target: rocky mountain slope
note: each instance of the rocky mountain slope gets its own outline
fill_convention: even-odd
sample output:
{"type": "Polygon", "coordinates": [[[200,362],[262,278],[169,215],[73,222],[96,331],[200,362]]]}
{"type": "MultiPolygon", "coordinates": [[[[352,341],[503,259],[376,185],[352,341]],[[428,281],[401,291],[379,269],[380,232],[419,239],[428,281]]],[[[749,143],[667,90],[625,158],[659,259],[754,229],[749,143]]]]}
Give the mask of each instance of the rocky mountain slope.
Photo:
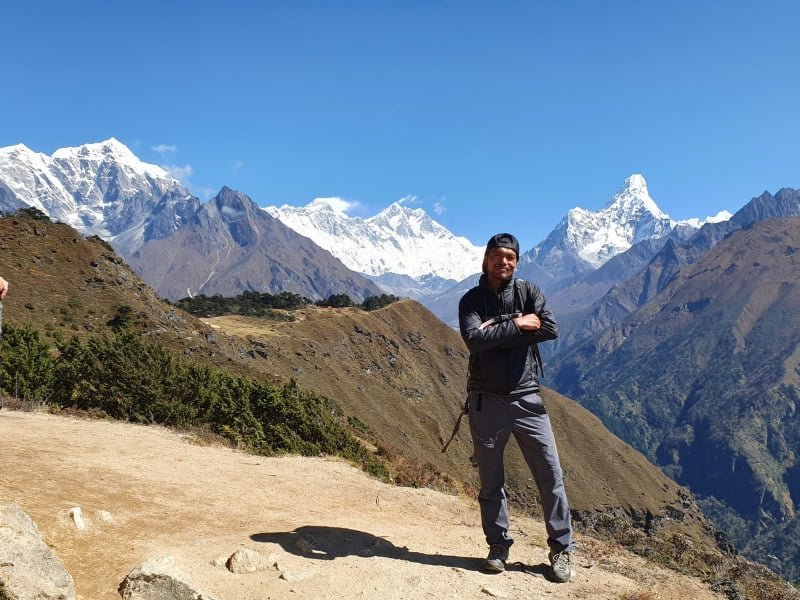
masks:
{"type": "Polygon", "coordinates": [[[560,359],[555,375],[556,387],[596,413],[610,429],[644,452],[678,480],[696,492],[728,507],[746,523],[736,522],[737,540],[763,559],[763,551],[781,558],[767,563],[795,579],[800,571],[800,547],[794,534],[800,497],[800,465],[797,451],[800,434],[796,408],[800,386],[800,333],[793,318],[800,310],[800,217],[763,221],[736,232],[664,282],[660,292],[621,321],[575,347],[560,359]]]}
{"type": "Polygon", "coordinates": [[[176,228],[198,208],[200,201],[160,167],[140,161],[124,144],[112,138],[102,142],[60,149],[51,156],[35,152],[23,145],[0,148],[0,211],[9,212],[29,206],[39,209],[56,221],[67,223],[86,235],[97,235],[110,242],[124,255],[134,251],[147,239],[157,238],[176,228]]]}
{"type": "Polygon", "coordinates": [[[34,207],[55,220],[69,224],[85,235],[96,235],[110,243],[164,297],[176,299],[195,293],[235,295],[244,291],[277,292],[286,291],[317,299],[336,294],[347,294],[358,300],[381,293],[379,288],[335,259],[330,254],[269,216],[244,195],[225,188],[205,205],[158,166],[142,162],[123,144],[113,138],[103,142],[58,150],[50,156],[34,152],[22,145],[0,148],[0,212],[12,212],[19,208],[34,207]]]}
{"type": "Polygon", "coordinates": [[[333,294],[346,294],[359,303],[368,296],[381,295],[381,290],[367,279],[348,269],[325,250],[281,224],[262,210],[246,195],[224,187],[218,195],[202,206],[179,228],[162,237],[148,240],[126,259],[163,297],[173,300],[196,294],[234,296],[246,290],[273,293],[288,292],[314,299],[326,298],[333,294]]]}
{"type": "Polygon", "coordinates": [[[694,262],[733,232],[768,218],[800,216],[800,191],[784,187],[773,196],[767,192],[751,200],[727,221],[708,223],[692,235],[687,236],[687,232],[677,229],[661,242],[641,243],[558,293],[556,300],[561,301],[569,314],[562,329],[560,347],[565,347],[621,322],[626,316],[648,302],[668,285],[681,269],[694,262]],[[622,271],[623,278],[609,273],[609,267],[617,267],[624,259],[633,267],[644,264],[638,272],[628,268],[622,271]],[[605,289],[606,293],[600,297],[600,292],[605,289]]]}

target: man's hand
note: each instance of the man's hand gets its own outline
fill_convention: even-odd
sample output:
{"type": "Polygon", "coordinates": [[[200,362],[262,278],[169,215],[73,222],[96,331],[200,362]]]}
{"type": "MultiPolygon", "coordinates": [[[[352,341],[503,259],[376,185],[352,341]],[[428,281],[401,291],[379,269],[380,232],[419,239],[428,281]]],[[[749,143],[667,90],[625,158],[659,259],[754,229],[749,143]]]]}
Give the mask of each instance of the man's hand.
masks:
{"type": "Polygon", "coordinates": [[[534,312],[516,317],[514,320],[521,331],[535,331],[541,328],[541,322],[538,316],[534,312]]]}
{"type": "Polygon", "coordinates": [[[8,282],[2,277],[0,277],[0,300],[2,300],[5,296],[8,290],[8,282]]]}

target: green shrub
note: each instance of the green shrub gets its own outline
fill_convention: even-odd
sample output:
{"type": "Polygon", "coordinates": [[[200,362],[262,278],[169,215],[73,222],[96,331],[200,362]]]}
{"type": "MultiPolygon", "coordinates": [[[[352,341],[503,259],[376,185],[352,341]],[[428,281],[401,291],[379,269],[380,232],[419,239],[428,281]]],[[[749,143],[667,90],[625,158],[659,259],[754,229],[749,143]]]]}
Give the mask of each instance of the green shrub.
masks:
{"type": "Polygon", "coordinates": [[[61,408],[106,415],[116,419],[147,424],[154,423],[185,429],[209,430],[236,445],[260,454],[290,453],[304,455],[332,454],[354,461],[371,473],[385,477],[386,469],[346,428],[346,420],[337,406],[327,398],[299,389],[293,380],[284,386],[267,385],[254,379],[238,376],[224,370],[193,363],[171,352],[153,340],[124,327],[110,335],[99,336],[83,342],[76,338],[56,341],[58,351],[52,352],[36,331],[28,326],[19,328],[9,325],[2,337],[3,361],[0,365],[0,388],[24,400],[47,401],[61,408]]]}
{"type": "Polygon", "coordinates": [[[399,298],[392,295],[382,294],[379,296],[371,296],[366,298],[361,304],[361,308],[367,311],[377,310],[378,309],[383,308],[395,302],[399,301],[399,298]]]}
{"type": "Polygon", "coordinates": [[[48,344],[42,340],[38,332],[28,325],[21,327],[6,324],[3,329],[3,334],[0,340],[0,389],[22,400],[41,403],[49,400],[54,386],[54,365],[48,344]]]}

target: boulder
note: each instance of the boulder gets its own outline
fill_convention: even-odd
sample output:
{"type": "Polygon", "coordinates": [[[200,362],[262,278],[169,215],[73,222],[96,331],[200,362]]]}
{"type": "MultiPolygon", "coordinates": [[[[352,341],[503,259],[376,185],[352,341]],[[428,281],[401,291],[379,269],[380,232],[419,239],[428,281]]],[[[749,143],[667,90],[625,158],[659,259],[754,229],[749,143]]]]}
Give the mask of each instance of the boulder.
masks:
{"type": "Polygon", "coordinates": [[[17,504],[13,503],[0,504],[0,597],[16,600],[75,600],[76,596],[73,579],[56,555],[43,540],[36,524],[17,504]]]}
{"type": "Polygon", "coordinates": [[[240,548],[230,556],[226,564],[227,568],[233,573],[237,574],[248,573],[252,573],[257,571],[261,563],[261,557],[258,551],[245,548],[240,548]]]}
{"type": "Polygon", "coordinates": [[[216,600],[211,596],[196,590],[188,579],[176,570],[173,557],[167,556],[161,558],[151,559],[133,569],[119,586],[118,591],[124,600],[216,600]]]}

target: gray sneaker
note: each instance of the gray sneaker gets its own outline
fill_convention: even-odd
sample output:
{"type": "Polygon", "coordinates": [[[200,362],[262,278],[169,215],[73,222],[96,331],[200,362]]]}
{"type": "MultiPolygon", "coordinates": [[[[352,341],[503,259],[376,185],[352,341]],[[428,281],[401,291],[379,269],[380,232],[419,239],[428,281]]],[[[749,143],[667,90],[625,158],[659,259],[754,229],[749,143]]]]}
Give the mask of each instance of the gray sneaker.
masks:
{"type": "Polygon", "coordinates": [[[499,544],[491,545],[489,554],[484,561],[483,566],[484,570],[488,572],[495,573],[503,572],[505,569],[505,563],[508,559],[509,555],[509,549],[499,544]]]}
{"type": "Polygon", "coordinates": [[[572,573],[571,568],[571,554],[567,551],[563,551],[556,554],[550,553],[549,558],[551,565],[549,572],[550,578],[554,581],[560,583],[564,583],[569,581],[572,573]]]}

